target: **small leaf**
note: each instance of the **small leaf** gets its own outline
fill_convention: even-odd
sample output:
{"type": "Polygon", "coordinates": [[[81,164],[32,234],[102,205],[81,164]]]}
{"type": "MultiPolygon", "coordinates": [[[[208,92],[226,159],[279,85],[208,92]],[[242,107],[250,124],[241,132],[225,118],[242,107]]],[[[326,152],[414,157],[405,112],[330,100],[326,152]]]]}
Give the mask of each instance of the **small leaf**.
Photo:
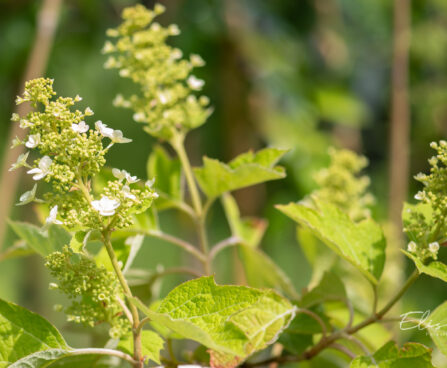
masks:
{"type": "MultiPolygon", "coordinates": [[[[164,343],[162,338],[156,333],[152,331],[148,330],[141,331],[141,336],[142,354],[145,358],[145,362],[148,363],[150,360],[160,364],[160,352],[163,348],[164,343]]],[[[130,355],[133,355],[133,335],[129,335],[125,338],[120,340],[117,348],[130,355]]]]}
{"type": "Polygon", "coordinates": [[[156,191],[160,196],[155,203],[156,207],[160,210],[168,209],[174,206],[172,202],[181,202],[183,199],[183,192],[181,184],[181,164],[179,160],[171,158],[167,152],[160,146],[156,146],[149,157],[147,164],[147,168],[148,178],[155,178],[155,182],[154,186],[156,191]]]}
{"type": "Polygon", "coordinates": [[[69,243],[70,247],[74,253],[81,253],[84,249],[88,240],[88,238],[89,232],[85,231],[77,231],[73,236],[69,243]]]}
{"type": "MultiPolygon", "coordinates": [[[[52,349],[63,350],[67,350],[68,347],[65,341],[55,327],[42,317],[24,308],[12,303],[0,299],[0,367],[5,367],[28,355],[39,351],[52,349]]],[[[25,367],[25,365],[17,365],[17,367],[25,367]]]]}
{"type": "Polygon", "coordinates": [[[195,168],[194,171],[201,188],[209,198],[215,198],[226,192],[227,192],[268,181],[283,178],[285,177],[285,172],[283,168],[274,164],[288,151],[270,148],[266,148],[256,153],[250,152],[240,155],[227,164],[221,162],[217,160],[204,157],[204,166],[200,168],[195,168]]]}
{"type": "Polygon", "coordinates": [[[56,250],[55,243],[49,240],[49,238],[42,233],[41,229],[31,224],[22,222],[9,221],[9,224],[15,233],[28,244],[28,246],[44,257],[50,254],[56,250]]]}
{"type": "Polygon", "coordinates": [[[299,355],[303,353],[305,350],[313,345],[313,338],[311,334],[288,333],[287,329],[279,338],[279,342],[283,345],[284,349],[293,354],[299,355]]]}
{"type": "Polygon", "coordinates": [[[318,304],[320,304],[326,301],[343,301],[347,299],[347,297],[344,285],[337,275],[331,272],[325,272],[319,284],[314,288],[308,292],[303,294],[302,298],[300,302],[300,306],[305,308],[309,308],[318,304]]]}
{"type": "Polygon", "coordinates": [[[238,237],[245,244],[252,247],[256,247],[259,245],[267,227],[267,221],[263,219],[253,218],[254,217],[241,219],[239,209],[235,200],[228,192],[222,196],[222,201],[226,216],[231,229],[232,235],[238,237]]]}
{"type": "Polygon", "coordinates": [[[250,286],[261,288],[272,288],[282,292],[292,298],[298,298],[298,294],[295,289],[291,281],[281,268],[278,267],[270,257],[260,250],[246,245],[240,245],[238,248],[242,261],[247,281],[250,286]]]}
{"type": "Polygon", "coordinates": [[[425,265],[421,260],[411,253],[404,250],[401,250],[404,254],[414,262],[417,269],[418,269],[419,273],[423,273],[428,275],[442,280],[447,283],[447,267],[444,263],[437,261],[433,261],[425,265]]]}
{"type": "Polygon", "coordinates": [[[143,243],[144,239],[144,235],[136,235],[131,237],[130,237],[125,240],[125,244],[130,247],[129,255],[128,256],[125,265],[123,269],[123,272],[125,275],[132,265],[143,243]]]}
{"type": "Polygon", "coordinates": [[[362,356],[355,359],[351,362],[350,368],[378,368],[376,367],[385,368],[435,368],[431,362],[431,350],[423,345],[418,343],[405,343],[400,350],[394,342],[390,341],[381,348],[371,357],[362,356]]]}
{"type": "Polygon", "coordinates": [[[264,348],[275,341],[282,330],[287,327],[294,315],[296,308],[285,299],[270,290],[261,290],[240,286],[222,286],[216,285],[212,277],[202,277],[182,284],[170,292],[155,311],[148,308],[135,298],[131,300],[135,305],[154,321],[170,329],[186,338],[194,340],[211,349],[212,360],[217,366],[220,359],[226,362],[240,362],[256,351],[264,348]]]}
{"type": "Polygon", "coordinates": [[[370,219],[355,223],[344,213],[335,206],[329,203],[325,203],[315,198],[312,200],[313,208],[303,203],[291,203],[287,205],[278,205],[277,208],[281,211],[304,227],[308,228],[328,246],[338,254],[352,264],[368,278],[373,284],[377,284],[384,268],[385,256],[385,239],[380,226],[370,219]]]}

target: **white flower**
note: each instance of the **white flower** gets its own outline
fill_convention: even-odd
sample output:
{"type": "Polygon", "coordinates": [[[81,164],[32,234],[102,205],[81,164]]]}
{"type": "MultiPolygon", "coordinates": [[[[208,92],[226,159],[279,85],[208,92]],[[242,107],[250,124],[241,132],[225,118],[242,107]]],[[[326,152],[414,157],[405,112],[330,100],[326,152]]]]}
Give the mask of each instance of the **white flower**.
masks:
{"type": "Polygon", "coordinates": [[[145,186],[149,189],[153,189],[152,188],[155,182],[155,178],[151,178],[153,179],[148,180],[145,182],[145,186]]]}
{"type": "Polygon", "coordinates": [[[34,168],[26,172],[29,174],[36,174],[33,176],[33,180],[39,180],[43,178],[48,174],[50,173],[50,167],[52,163],[51,157],[47,156],[43,156],[45,157],[42,157],[39,163],[38,168],[34,168]]]}
{"type": "Polygon", "coordinates": [[[130,139],[123,137],[123,134],[121,130],[113,130],[112,136],[111,138],[112,142],[117,143],[127,143],[132,142],[132,139],[130,139]]]}
{"type": "Polygon", "coordinates": [[[82,101],[82,97],[81,97],[78,95],[76,95],[74,99],[75,102],[79,102],[82,101]]]}
{"type": "Polygon", "coordinates": [[[40,142],[40,134],[38,133],[34,135],[30,135],[28,138],[28,140],[25,144],[26,147],[31,148],[35,148],[40,142]]]}
{"type": "Polygon", "coordinates": [[[102,196],[100,200],[96,200],[91,202],[92,207],[97,211],[103,216],[111,216],[115,214],[115,210],[120,206],[120,201],[114,199],[110,199],[106,196],[102,196]]]}
{"type": "Polygon", "coordinates": [[[137,178],[137,176],[131,176],[131,174],[124,170],[120,170],[115,168],[112,169],[112,174],[120,181],[126,179],[126,181],[130,184],[132,184],[138,182],[140,179],[137,178]]]}
{"type": "Polygon", "coordinates": [[[107,125],[102,123],[102,121],[98,120],[95,124],[96,129],[99,131],[102,136],[107,137],[111,139],[113,138],[114,131],[112,128],[108,128],[107,125]]]}
{"type": "Polygon", "coordinates": [[[438,242],[433,242],[429,244],[429,251],[433,253],[435,253],[439,250],[439,246],[440,247],[438,242]]]}
{"type": "Polygon", "coordinates": [[[84,122],[86,121],[82,121],[78,124],[73,123],[72,126],[72,130],[75,132],[80,133],[84,133],[88,131],[89,130],[89,126],[84,122]]]}
{"type": "Polygon", "coordinates": [[[410,252],[415,252],[417,248],[417,244],[413,241],[412,241],[410,242],[409,242],[407,246],[407,250],[410,252]]]}
{"type": "Polygon", "coordinates": [[[19,203],[15,204],[18,206],[24,205],[29,203],[33,201],[35,199],[35,195],[37,187],[37,185],[36,183],[32,189],[32,190],[26,192],[21,195],[19,199],[19,203]]]}
{"type": "Polygon", "coordinates": [[[28,157],[29,153],[30,152],[26,152],[19,155],[16,162],[13,164],[9,170],[10,172],[19,168],[27,165],[26,161],[28,157]]]}
{"type": "Polygon", "coordinates": [[[20,125],[18,126],[23,129],[28,128],[34,125],[34,124],[29,121],[30,120],[25,119],[21,119],[20,121],[20,125]]]}
{"type": "Polygon", "coordinates": [[[92,116],[94,113],[90,107],[87,107],[84,112],[85,115],[88,116],[92,116]]]}
{"type": "Polygon", "coordinates": [[[197,78],[193,75],[192,75],[187,79],[187,83],[189,87],[193,90],[199,90],[203,87],[205,82],[202,80],[197,78]]]}
{"type": "Polygon", "coordinates": [[[417,200],[422,200],[424,196],[423,197],[423,192],[420,191],[413,197],[417,200]]]}
{"type": "Polygon", "coordinates": [[[124,193],[124,197],[135,201],[136,200],[136,196],[132,194],[129,186],[128,185],[124,185],[122,189],[123,195],[124,193]]]}
{"type": "Polygon", "coordinates": [[[165,105],[166,104],[171,100],[171,96],[170,93],[165,91],[166,92],[159,92],[158,94],[158,98],[161,103],[161,104],[165,105]]]}
{"type": "Polygon", "coordinates": [[[52,224],[56,224],[61,225],[62,223],[61,221],[56,219],[58,210],[58,205],[55,205],[50,211],[49,215],[46,219],[46,223],[47,225],[52,224]]]}

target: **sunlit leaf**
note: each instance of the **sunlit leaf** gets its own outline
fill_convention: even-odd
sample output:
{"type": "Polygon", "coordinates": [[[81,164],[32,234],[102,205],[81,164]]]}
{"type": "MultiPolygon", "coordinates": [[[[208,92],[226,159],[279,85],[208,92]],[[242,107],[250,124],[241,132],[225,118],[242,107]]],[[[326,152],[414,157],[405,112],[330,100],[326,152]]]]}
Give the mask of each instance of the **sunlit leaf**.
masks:
{"type": "Polygon", "coordinates": [[[385,249],[386,243],[380,226],[370,219],[355,223],[347,215],[331,204],[322,202],[314,198],[312,207],[306,203],[291,203],[287,205],[278,205],[277,208],[304,227],[308,228],[328,246],[339,255],[351,263],[369,279],[372,283],[377,284],[383,270],[385,259],[385,249]]]}
{"type": "MultiPolygon", "coordinates": [[[[163,348],[164,343],[162,338],[156,333],[152,331],[146,330],[141,330],[141,337],[142,355],[146,357],[145,361],[147,364],[150,360],[160,364],[160,352],[163,348]]],[[[133,354],[133,335],[129,335],[125,338],[121,339],[118,345],[118,349],[131,355],[133,354]]]]}

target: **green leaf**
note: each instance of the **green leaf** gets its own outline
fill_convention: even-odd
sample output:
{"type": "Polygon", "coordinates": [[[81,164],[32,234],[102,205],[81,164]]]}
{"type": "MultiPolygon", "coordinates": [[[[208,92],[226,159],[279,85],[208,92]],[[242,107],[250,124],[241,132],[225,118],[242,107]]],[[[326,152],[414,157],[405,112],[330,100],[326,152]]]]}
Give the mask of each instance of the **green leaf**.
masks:
{"type": "Polygon", "coordinates": [[[154,321],[170,329],[186,338],[197,341],[212,350],[211,355],[214,363],[230,364],[239,362],[258,350],[262,349],[276,340],[279,334],[289,323],[293,317],[296,309],[290,302],[270,290],[262,290],[241,286],[222,286],[216,285],[212,277],[202,277],[182,284],[169,293],[155,312],[145,306],[137,299],[133,297],[132,302],[154,321]]]}
{"type": "Polygon", "coordinates": [[[301,307],[308,308],[321,303],[328,301],[343,301],[347,299],[347,297],[344,285],[337,275],[332,272],[325,272],[319,284],[314,288],[308,292],[303,295],[300,304],[301,307]]]}
{"type": "Polygon", "coordinates": [[[282,292],[295,299],[298,298],[298,294],[295,289],[291,281],[281,268],[278,267],[270,257],[260,250],[247,245],[240,245],[238,248],[244,269],[247,281],[250,286],[261,288],[272,288],[282,292]]]}
{"type": "Polygon", "coordinates": [[[411,253],[404,250],[401,250],[405,255],[413,261],[415,265],[419,272],[419,273],[423,273],[428,275],[442,280],[447,283],[447,267],[444,263],[437,261],[433,261],[425,265],[421,260],[411,253]]]}
{"type": "Polygon", "coordinates": [[[284,349],[293,354],[298,355],[302,354],[305,350],[313,345],[313,338],[311,334],[288,333],[287,329],[279,338],[279,342],[283,345],[284,349]]]}
{"type": "MultiPolygon", "coordinates": [[[[411,229],[411,224],[415,222],[411,215],[416,213],[423,216],[427,224],[431,224],[433,219],[433,210],[430,204],[420,202],[416,204],[405,203],[402,212],[402,221],[405,229],[411,229]]],[[[406,233],[409,239],[419,244],[420,238],[420,234],[419,236],[411,231],[407,230],[406,233]]]]}
{"type": "Polygon", "coordinates": [[[240,155],[233,160],[226,164],[214,159],[204,157],[204,166],[200,168],[195,168],[194,171],[201,188],[209,198],[215,198],[226,192],[231,191],[271,180],[280,179],[285,177],[285,172],[283,168],[275,165],[278,161],[287,151],[272,148],[269,148],[258,151],[257,153],[250,152],[240,155]]]}
{"type": "Polygon", "coordinates": [[[252,217],[241,219],[239,209],[235,200],[228,192],[222,196],[222,201],[225,213],[233,236],[240,238],[243,243],[252,247],[256,247],[259,245],[267,227],[267,220],[252,217]]]}
{"type": "Polygon", "coordinates": [[[68,347],[65,341],[55,327],[42,317],[24,308],[12,303],[0,299],[0,368],[6,367],[24,357],[39,351],[52,349],[67,350],[68,347]]]}
{"type": "Polygon", "coordinates": [[[28,223],[12,221],[10,219],[9,224],[15,233],[31,247],[31,248],[44,257],[58,250],[62,249],[64,245],[69,244],[71,237],[68,232],[61,227],[56,225],[50,225],[45,233],[42,229],[28,223]]]}
{"type": "Polygon", "coordinates": [[[434,368],[431,362],[431,350],[423,345],[418,343],[405,343],[400,350],[395,343],[391,341],[386,344],[381,348],[371,357],[358,357],[351,362],[350,368],[430,368],[434,368]]]}
{"type": "Polygon", "coordinates": [[[50,350],[39,351],[32,354],[28,355],[17,361],[9,366],[9,368],[45,368],[51,365],[57,360],[70,356],[70,351],[59,349],[48,349],[50,350]]]}
{"type": "MultiPolygon", "coordinates": [[[[163,348],[164,343],[162,338],[156,333],[152,331],[148,330],[142,330],[141,333],[142,355],[146,357],[145,361],[147,364],[150,360],[160,364],[160,352],[163,348]]],[[[132,356],[133,354],[133,335],[129,335],[125,338],[121,339],[117,347],[120,350],[132,356]]]]}
{"type": "Polygon", "coordinates": [[[427,329],[433,341],[438,348],[443,354],[447,356],[447,323],[446,325],[447,317],[447,302],[444,302],[433,311],[430,316],[421,320],[421,326],[427,329]]]}
{"type": "Polygon", "coordinates": [[[35,253],[35,251],[28,246],[23,240],[19,240],[16,242],[11,246],[6,249],[1,253],[0,254],[0,262],[5,260],[17,258],[27,256],[35,253]]]}
{"type": "Polygon", "coordinates": [[[136,235],[131,237],[130,237],[125,240],[125,244],[130,247],[129,255],[128,256],[125,265],[123,269],[123,272],[125,275],[132,265],[143,243],[144,239],[144,235],[136,235]]]}
{"type": "Polygon", "coordinates": [[[74,253],[81,253],[85,247],[88,240],[88,238],[89,232],[85,231],[77,231],[72,237],[72,238],[69,243],[70,247],[74,253]]]}
{"type": "Polygon", "coordinates": [[[373,284],[377,284],[384,268],[386,243],[380,226],[370,219],[355,223],[344,213],[335,206],[329,203],[325,203],[315,198],[312,200],[313,207],[303,203],[291,203],[287,205],[278,205],[277,208],[281,211],[304,227],[308,228],[329,247],[342,257],[352,264],[368,278],[373,284]]]}
{"type": "MultiPolygon", "coordinates": [[[[119,238],[112,239],[112,245],[118,261],[122,263],[122,265],[126,265],[128,259],[130,254],[131,248],[126,242],[128,238],[121,237],[119,238]]],[[[96,265],[105,267],[108,270],[113,271],[114,269],[109,256],[108,257],[107,249],[103,246],[100,250],[95,256],[96,265]]]]}
{"type": "Polygon", "coordinates": [[[181,184],[181,164],[179,160],[171,158],[162,146],[156,145],[149,157],[147,164],[147,172],[149,178],[155,178],[154,186],[156,191],[160,196],[155,203],[157,208],[160,210],[167,209],[173,207],[175,202],[179,202],[183,201],[183,192],[181,184]]]}

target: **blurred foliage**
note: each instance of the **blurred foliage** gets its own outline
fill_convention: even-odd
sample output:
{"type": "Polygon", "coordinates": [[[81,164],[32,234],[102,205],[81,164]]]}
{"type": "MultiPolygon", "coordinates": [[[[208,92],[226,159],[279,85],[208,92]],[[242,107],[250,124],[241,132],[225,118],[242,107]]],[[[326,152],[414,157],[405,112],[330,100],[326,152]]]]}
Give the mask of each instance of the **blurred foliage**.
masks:
{"type": "MultiPolygon", "coordinates": [[[[200,165],[203,154],[227,162],[244,151],[270,145],[293,150],[283,159],[288,175],[286,179],[236,193],[243,215],[260,215],[268,219],[269,226],[260,247],[283,268],[298,290],[308,284],[311,274],[310,267],[296,243],[295,225],[273,208],[273,204],[298,200],[315,188],[314,173],[329,163],[328,146],[353,148],[369,158],[373,192],[378,202],[372,211],[384,220],[386,197],[387,140],[389,127],[390,73],[392,38],[392,2],[384,0],[263,0],[165,0],[167,11],[159,21],[177,23],[183,33],[172,42],[187,54],[199,53],[208,64],[196,72],[198,77],[207,81],[204,90],[215,110],[204,127],[192,133],[187,142],[194,165],[200,165]]],[[[56,89],[63,95],[84,97],[95,112],[95,117],[133,139],[134,144],[117,147],[108,157],[111,166],[124,168],[145,179],[147,157],[155,142],[132,121],[131,112],[112,107],[114,95],[133,91],[131,85],[102,68],[106,59],[100,52],[105,40],[105,29],[118,25],[121,8],[137,2],[129,0],[89,1],[85,0],[66,0],[64,5],[46,75],[56,79],[56,89]]],[[[447,103],[447,2],[443,0],[422,0],[412,3],[412,32],[410,74],[412,128],[411,133],[411,174],[427,170],[427,143],[447,135],[447,103]]],[[[17,94],[34,35],[40,2],[31,0],[0,0],[0,149],[6,149],[14,98],[17,94]]],[[[10,258],[0,265],[0,296],[42,312],[47,318],[51,313],[50,306],[59,301],[45,292],[48,276],[41,266],[28,267],[30,260],[10,258]]],[[[174,247],[160,240],[146,239],[136,263],[137,268],[154,271],[162,261],[165,267],[176,265],[182,256],[174,247]]],[[[423,301],[424,308],[431,309],[443,302],[445,290],[441,282],[423,278],[406,299],[405,310],[423,301]]],[[[232,266],[233,254],[228,250],[216,265],[218,281],[241,281],[240,269],[232,266]]],[[[192,233],[185,219],[168,211],[161,215],[167,229],[174,228],[179,235],[192,233]]],[[[231,231],[221,226],[224,211],[216,205],[211,215],[212,242],[222,238],[231,231]]],[[[162,295],[184,278],[174,275],[167,278],[154,289],[162,295]]],[[[11,218],[31,220],[37,215],[16,206],[11,214],[11,218]]],[[[68,340],[75,345],[85,337],[82,330],[76,330],[68,340]]],[[[412,330],[417,336],[404,335],[428,343],[423,333],[412,330]]],[[[12,246],[15,238],[9,233],[5,246],[12,246]]],[[[51,316],[59,326],[64,324],[60,315],[51,316]]],[[[150,8],[154,1],[143,1],[150,8]]]]}

